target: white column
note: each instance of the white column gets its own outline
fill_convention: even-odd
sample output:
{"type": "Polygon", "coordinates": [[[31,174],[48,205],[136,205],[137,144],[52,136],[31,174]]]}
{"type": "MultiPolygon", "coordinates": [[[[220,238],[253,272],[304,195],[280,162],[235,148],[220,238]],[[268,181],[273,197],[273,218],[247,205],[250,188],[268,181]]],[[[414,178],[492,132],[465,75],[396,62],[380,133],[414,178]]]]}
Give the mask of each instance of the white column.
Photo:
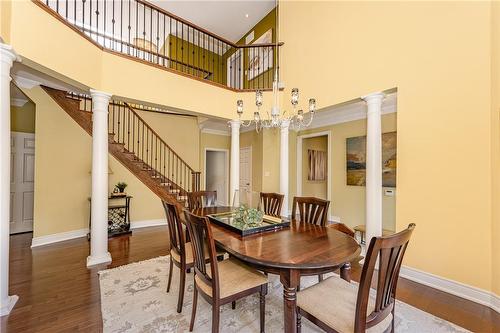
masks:
{"type": "Polygon", "coordinates": [[[367,104],[367,130],[366,153],[366,244],[368,245],[372,237],[378,237],[382,235],[382,151],[381,110],[382,104],[385,94],[378,92],[362,97],[367,104]]]}
{"type": "Polygon", "coordinates": [[[288,210],[289,190],[289,130],[290,120],[284,120],[281,125],[280,134],[280,193],[284,195],[284,201],[282,207],[282,216],[288,216],[289,214],[288,210]]]}
{"type": "MultiPolygon", "coordinates": [[[[232,201],[237,190],[239,190],[239,183],[240,177],[239,173],[240,165],[240,145],[239,141],[240,137],[240,120],[233,120],[229,121],[231,128],[231,154],[230,159],[231,163],[230,172],[230,200],[232,201]]],[[[232,204],[237,205],[239,202],[235,202],[232,204]]],[[[239,195],[236,199],[239,201],[239,195]]]]}
{"type": "Polygon", "coordinates": [[[10,176],[11,144],[10,145],[11,135],[10,102],[10,70],[14,61],[19,60],[17,55],[10,45],[0,43],[0,143],[0,317],[9,314],[19,297],[15,295],[9,296],[9,260],[10,214],[10,176]]]}
{"type": "Polygon", "coordinates": [[[112,259],[108,249],[108,106],[111,94],[93,90],[91,90],[93,118],[92,139],[92,177],[91,210],[91,228],[90,255],[87,259],[87,267],[104,263],[110,263],[112,259]]]}

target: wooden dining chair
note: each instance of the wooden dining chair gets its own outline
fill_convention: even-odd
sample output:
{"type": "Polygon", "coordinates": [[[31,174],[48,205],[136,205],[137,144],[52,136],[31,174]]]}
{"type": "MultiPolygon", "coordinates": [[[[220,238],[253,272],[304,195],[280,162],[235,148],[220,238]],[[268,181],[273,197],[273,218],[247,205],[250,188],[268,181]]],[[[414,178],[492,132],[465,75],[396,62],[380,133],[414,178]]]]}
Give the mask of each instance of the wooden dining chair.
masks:
{"type": "Polygon", "coordinates": [[[339,231],[351,237],[355,238],[355,234],[354,230],[353,230],[343,223],[339,222],[334,222],[336,223],[329,224],[328,227],[339,231]]]}
{"type": "Polygon", "coordinates": [[[278,217],[281,217],[281,211],[284,198],[284,194],[272,193],[268,193],[260,192],[260,198],[261,210],[267,215],[278,217]]]}
{"type": "Polygon", "coordinates": [[[199,208],[210,207],[216,206],[217,198],[217,191],[195,191],[193,192],[188,192],[187,197],[188,195],[188,210],[192,211],[199,208]]]}
{"type": "Polygon", "coordinates": [[[266,276],[254,269],[247,266],[240,261],[233,257],[221,262],[216,262],[216,253],[215,244],[210,223],[206,217],[200,217],[185,211],[185,218],[187,226],[192,238],[191,242],[192,250],[194,254],[194,286],[192,312],[190,327],[190,331],[193,330],[196,312],[198,293],[212,306],[212,332],[219,332],[219,326],[220,306],[229,303],[233,303],[237,300],[252,294],[259,292],[260,298],[260,331],[264,333],[265,307],[265,296],[267,293],[267,286],[268,280],[266,276]],[[209,264],[207,265],[204,258],[209,257],[209,264]]]}
{"type": "Polygon", "coordinates": [[[309,223],[317,225],[326,226],[328,219],[328,210],[330,203],[330,201],[317,198],[313,197],[294,197],[293,201],[292,214],[292,218],[296,219],[299,223],[309,223]],[[298,207],[299,215],[297,220],[297,218],[297,209],[298,207]]]}
{"type": "Polygon", "coordinates": [[[173,264],[180,269],[180,281],[177,308],[177,312],[181,314],[184,295],[186,275],[186,271],[193,267],[194,263],[191,247],[188,242],[186,247],[186,240],[184,231],[180,220],[178,207],[176,203],[170,203],[163,200],[162,201],[167,219],[170,242],[170,267],[168,275],[167,294],[170,290],[171,283],[173,272],[173,264]]]}
{"type": "Polygon", "coordinates": [[[300,332],[301,322],[301,316],[305,317],[327,332],[384,332],[390,329],[394,333],[394,321],[396,290],[401,264],[412,233],[416,224],[410,224],[407,229],[391,236],[373,237],[370,242],[365,263],[363,267],[359,286],[350,283],[336,276],[329,277],[322,282],[297,293],[297,331],[300,332]],[[372,279],[378,258],[379,263],[376,293],[370,293],[372,279]]]}

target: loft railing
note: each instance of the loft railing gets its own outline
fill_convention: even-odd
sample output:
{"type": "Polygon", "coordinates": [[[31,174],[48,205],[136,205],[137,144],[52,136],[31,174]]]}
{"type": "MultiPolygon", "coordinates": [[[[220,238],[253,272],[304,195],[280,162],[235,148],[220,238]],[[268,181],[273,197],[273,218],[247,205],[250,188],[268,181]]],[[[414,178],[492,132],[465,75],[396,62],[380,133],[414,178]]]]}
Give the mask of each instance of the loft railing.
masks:
{"type": "Polygon", "coordinates": [[[210,82],[237,90],[262,90],[271,89],[274,77],[274,67],[276,63],[276,45],[271,43],[250,45],[237,45],[166,11],[159,7],[141,0],[33,0],[76,29],[102,48],[130,56],[201,80],[210,82]]]}
{"type": "MultiPolygon", "coordinates": [[[[125,102],[113,100],[109,102],[108,113],[108,130],[110,138],[112,138],[114,142],[122,144],[125,152],[133,154],[138,162],[142,162],[144,169],[150,172],[152,177],[172,191],[184,196],[188,192],[200,190],[200,172],[194,171],[137,113],[132,106],[125,102]]],[[[90,96],[68,92],[67,97],[80,101],[80,110],[90,112],[92,112],[92,101],[90,96]]]]}

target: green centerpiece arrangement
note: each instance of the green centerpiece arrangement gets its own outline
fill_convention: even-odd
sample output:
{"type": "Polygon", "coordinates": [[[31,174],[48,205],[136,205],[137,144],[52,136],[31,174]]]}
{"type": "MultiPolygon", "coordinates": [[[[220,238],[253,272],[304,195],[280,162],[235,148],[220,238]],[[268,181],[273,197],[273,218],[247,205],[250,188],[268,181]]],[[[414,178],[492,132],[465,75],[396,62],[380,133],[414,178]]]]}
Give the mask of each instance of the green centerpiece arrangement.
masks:
{"type": "Polygon", "coordinates": [[[264,213],[255,208],[250,208],[245,205],[241,205],[234,213],[234,224],[237,224],[240,228],[244,230],[250,228],[261,226],[262,224],[264,213]]]}

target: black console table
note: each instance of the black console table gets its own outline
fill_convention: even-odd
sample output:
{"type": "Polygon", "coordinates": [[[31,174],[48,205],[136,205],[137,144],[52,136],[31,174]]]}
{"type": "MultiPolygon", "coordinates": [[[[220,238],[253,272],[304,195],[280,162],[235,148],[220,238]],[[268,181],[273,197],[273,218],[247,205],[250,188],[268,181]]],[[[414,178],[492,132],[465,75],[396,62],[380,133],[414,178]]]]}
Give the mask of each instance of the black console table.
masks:
{"type": "MultiPolygon", "coordinates": [[[[125,195],[123,196],[108,196],[108,237],[112,237],[127,234],[131,234],[132,232],[130,229],[130,201],[132,196],[125,195]]],[[[91,227],[91,209],[90,207],[89,226],[89,231],[91,227]]],[[[90,239],[90,232],[88,235],[88,239],[90,239]]],[[[91,198],[88,198],[89,202],[91,202],[91,198]]]]}

